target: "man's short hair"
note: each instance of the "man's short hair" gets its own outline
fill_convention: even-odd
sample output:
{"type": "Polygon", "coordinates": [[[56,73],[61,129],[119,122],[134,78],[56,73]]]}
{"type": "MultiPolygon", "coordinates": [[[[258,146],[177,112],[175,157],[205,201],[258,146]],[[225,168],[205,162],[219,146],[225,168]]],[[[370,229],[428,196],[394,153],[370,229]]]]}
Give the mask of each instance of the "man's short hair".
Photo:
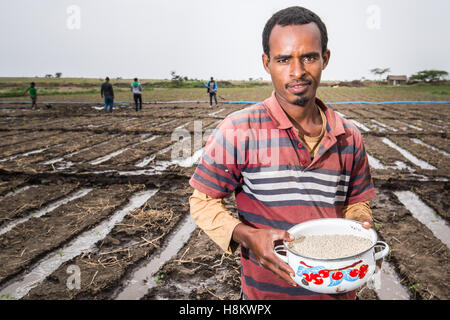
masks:
{"type": "Polygon", "coordinates": [[[105,80],[108,81],[110,80],[109,77],[106,77],[105,80]]]}
{"type": "Polygon", "coordinates": [[[138,78],[134,78],[134,81],[138,81],[138,78]]]}
{"type": "Polygon", "coordinates": [[[313,22],[317,25],[320,31],[321,36],[321,40],[322,54],[326,53],[328,39],[326,26],[325,25],[320,18],[320,17],[313,12],[305,8],[298,6],[293,6],[279,11],[274,14],[267,22],[264,28],[262,36],[262,41],[264,53],[269,57],[270,50],[269,41],[270,36],[271,32],[275,25],[285,26],[292,25],[300,25],[307,24],[313,22]]]}

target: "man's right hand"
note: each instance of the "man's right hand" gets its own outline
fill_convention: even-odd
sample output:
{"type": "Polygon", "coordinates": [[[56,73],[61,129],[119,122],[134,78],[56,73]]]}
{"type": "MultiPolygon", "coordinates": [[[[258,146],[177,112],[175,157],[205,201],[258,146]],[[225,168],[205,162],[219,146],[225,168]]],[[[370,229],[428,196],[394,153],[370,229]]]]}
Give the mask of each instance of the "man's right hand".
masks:
{"type": "Polygon", "coordinates": [[[242,223],[240,223],[235,228],[233,232],[233,240],[252,251],[257,260],[260,264],[262,266],[288,282],[293,286],[297,286],[296,282],[289,276],[295,274],[291,267],[276,256],[274,252],[274,242],[278,240],[292,241],[294,240],[287,231],[278,229],[259,229],[253,228],[242,223]]]}

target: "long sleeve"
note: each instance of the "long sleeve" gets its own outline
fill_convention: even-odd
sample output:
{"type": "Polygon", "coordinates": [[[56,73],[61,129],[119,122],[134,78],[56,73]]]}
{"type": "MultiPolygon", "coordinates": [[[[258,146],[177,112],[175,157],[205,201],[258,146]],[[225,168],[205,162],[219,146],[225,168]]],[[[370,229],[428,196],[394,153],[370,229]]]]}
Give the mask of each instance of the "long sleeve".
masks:
{"type": "Polygon", "coordinates": [[[228,253],[232,253],[237,249],[238,244],[232,240],[232,236],[234,229],[240,221],[232,216],[232,213],[225,208],[223,199],[219,198],[213,198],[195,189],[189,200],[190,204],[190,211],[191,215],[199,227],[223,250],[228,253]]]}
{"type": "Polygon", "coordinates": [[[343,208],[343,214],[344,218],[354,220],[360,221],[369,220],[373,220],[372,216],[372,212],[370,206],[370,202],[368,201],[362,201],[364,202],[359,202],[354,204],[348,205],[343,208]]]}

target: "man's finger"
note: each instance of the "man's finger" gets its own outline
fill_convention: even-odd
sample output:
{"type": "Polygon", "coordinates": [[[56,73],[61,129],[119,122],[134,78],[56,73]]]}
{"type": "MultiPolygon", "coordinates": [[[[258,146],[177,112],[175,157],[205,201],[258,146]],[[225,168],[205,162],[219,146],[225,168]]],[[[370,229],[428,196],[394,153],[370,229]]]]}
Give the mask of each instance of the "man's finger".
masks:
{"type": "Polygon", "coordinates": [[[286,263],[279,258],[274,254],[270,254],[272,255],[266,257],[266,259],[263,259],[263,266],[269,269],[276,274],[280,275],[283,279],[287,281],[293,285],[296,285],[295,281],[290,277],[290,274],[295,274],[294,270],[286,263]]]}
{"type": "Polygon", "coordinates": [[[373,226],[372,222],[370,221],[364,221],[362,224],[363,228],[368,229],[372,228],[373,226]]]}
{"type": "Polygon", "coordinates": [[[294,286],[297,286],[297,283],[292,279],[291,274],[293,275],[294,274],[292,270],[288,265],[283,262],[280,263],[282,264],[273,263],[267,260],[260,264],[262,265],[267,269],[268,269],[289,283],[294,286]]]}

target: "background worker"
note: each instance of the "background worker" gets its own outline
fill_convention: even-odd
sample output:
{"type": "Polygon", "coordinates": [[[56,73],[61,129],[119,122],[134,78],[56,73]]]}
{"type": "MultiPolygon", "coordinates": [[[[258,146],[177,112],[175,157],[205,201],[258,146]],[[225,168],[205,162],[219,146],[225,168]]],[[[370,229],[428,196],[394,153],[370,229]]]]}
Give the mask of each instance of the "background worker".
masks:
{"type": "Polygon", "coordinates": [[[112,85],[110,81],[109,77],[106,77],[104,82],[101,87],[101,97],[105,99],[105,106],[104,108],[106,111],[109,105],[109,111],[111,114],[113,110],[114,98],[114,93],[112,85]]]}
{"type": "Polygon", "coordinates": [[[207,92],[209,93],[210,99],[210,106],[212,109],[212,98],[214,97],[215,104],[216,108],[218,106],[216,94],[217,94],[218,86],[216,81],[211,77],[209,82],[205,85],[206,84],[202,84],[207,88],[207,92]]]}
{"type": "Polygon", "coordinates": [[[30,96],[32,104],[31,109],[35,109],[33,108],[37,107],[36,100],[37,102],[37,89],[35,87],[35,82],[31,82],[30,87],[26,90],[24,94],[26,94],[28,91],[30,96]]]}
{"type": "Polygon", "coordinates": [[[141,111],[142,109],[142,87],[137,78],[134,78],[134,81],[131,86],[131,92],[133,93],[133,97],[135,102],[135,107],[136,113],[138,110],[138,106],[141,111]]]}

